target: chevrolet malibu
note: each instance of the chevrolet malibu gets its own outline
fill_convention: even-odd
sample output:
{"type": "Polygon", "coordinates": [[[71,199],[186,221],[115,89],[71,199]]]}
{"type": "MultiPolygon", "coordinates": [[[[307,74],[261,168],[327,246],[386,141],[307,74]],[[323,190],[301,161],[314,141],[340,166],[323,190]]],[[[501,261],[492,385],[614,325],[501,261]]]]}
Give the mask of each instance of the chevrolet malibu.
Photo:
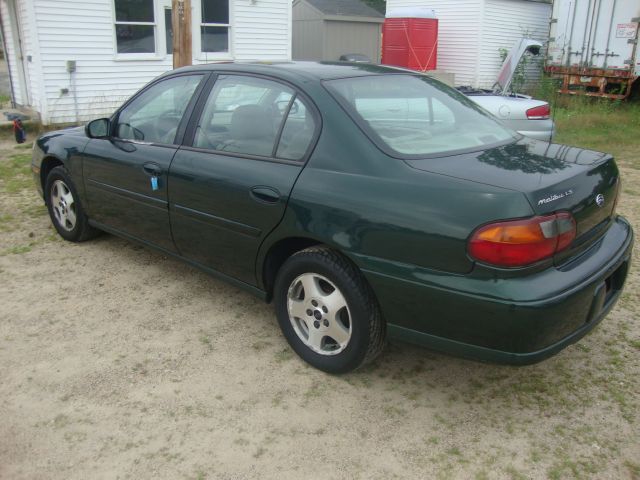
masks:
{"type": "Polygon", "coordinates": [[[347,372],[376,358],[389,337],[480,360],[524,365],[542,360],[582,337],[601,321],[620,296],[629,266],[633,235],[629,222],[614,213],[621,183],[612,155],[521,137],[460,93],[426,76],[368,64],[284,63],[280,64],[213,64],[174,70],[149,83],[109,118],[94,120],[85,127],[48,133],[36,140],[32,164],[35,181],[60,236],[77,243],[104,231],[156,248],[274,303],[279,324],[292,349],[312,366],[331,373],[347,372]]]}

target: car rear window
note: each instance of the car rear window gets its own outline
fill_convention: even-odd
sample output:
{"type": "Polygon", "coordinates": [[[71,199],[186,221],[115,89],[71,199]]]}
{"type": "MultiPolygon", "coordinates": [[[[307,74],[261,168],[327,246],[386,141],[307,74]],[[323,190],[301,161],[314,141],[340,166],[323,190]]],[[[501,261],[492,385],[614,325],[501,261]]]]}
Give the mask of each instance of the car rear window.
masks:
{"type": "Polygon", "coordinates": [[[425,76],[394,74],[386,74],[325,81],[325,86],[377,145],[392,156],[413,158],[459,152],[480,150],[514,141],[519,135],[504,126],[490,114],[454,89],[425,76]]]}

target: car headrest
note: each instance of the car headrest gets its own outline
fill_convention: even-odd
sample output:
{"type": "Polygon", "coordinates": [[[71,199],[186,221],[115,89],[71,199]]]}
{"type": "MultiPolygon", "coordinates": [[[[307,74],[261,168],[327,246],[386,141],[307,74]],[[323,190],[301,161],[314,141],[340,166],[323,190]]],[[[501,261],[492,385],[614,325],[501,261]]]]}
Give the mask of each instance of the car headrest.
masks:
{"type": "Polygon", "coordinates": [[[236,140],[245,139],[255,139],[273,136],[273,120],[266,109],[258,105],[244,105],[236,108],[231,117],[230,130],[231,137],[236,140]]]}

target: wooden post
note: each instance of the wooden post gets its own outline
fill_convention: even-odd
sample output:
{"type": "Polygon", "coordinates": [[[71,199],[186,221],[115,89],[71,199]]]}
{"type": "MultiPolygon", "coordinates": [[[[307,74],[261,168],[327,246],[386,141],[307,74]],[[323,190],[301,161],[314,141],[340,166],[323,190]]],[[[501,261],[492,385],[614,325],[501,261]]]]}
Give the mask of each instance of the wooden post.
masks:
{"type": "Polygon", "coordinates": [[[192,40],[191,17],[191,0],[172,0],[172,17],[173,39],[173,69],[192,64],[192,40]]]}

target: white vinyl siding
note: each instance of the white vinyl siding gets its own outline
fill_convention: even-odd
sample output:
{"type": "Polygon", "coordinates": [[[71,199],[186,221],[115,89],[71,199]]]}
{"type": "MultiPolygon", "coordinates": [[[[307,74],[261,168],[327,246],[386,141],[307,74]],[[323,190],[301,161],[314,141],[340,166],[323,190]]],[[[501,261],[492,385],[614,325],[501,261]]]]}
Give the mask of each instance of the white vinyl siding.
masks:
{"type": "Polygon", "coordinates": [[[291,60],[291,24],[292,6],[290,0],[259,0],[255,3],[245,0],[234,0],[232,24],[232,47],[234,59],[242,61],[253,60],[291,60]]]}
{"type": "Polygon", "coordinates": [[[447,71],[455,74],[455,84],[460,85],[471,85],[476,77],[476,64],[479,52],[479,44],[482,7],[482,0],[429,0],[387,0],[387,12],[399,7],[426,7],[434,9],[439,22],[438,23],[437,69],[447,71]]]}
{"type": "MultiPolygon", "coordinates": [[[[525,36],[545,43],[548,38],[549,25],[551,10],[551,4],[528,1],[500,0],[486,0],[480,45],[480,54],[478,58],[478,70],[476,87],[485,88],[491,88],[495,81],[502,62],[500,55],[500,48],[510,50],[518,40],[525,36]]],[[[540,77],[541,71],[541,62],[544,57],[544,49],[537,58],[530,61],[526,76],[528,82],[534,81],[540,77]]]]}
{"type": "Polygon", "coordinates": [[[76,121],[72,75],[67,72],[67,61],[72,60],[76,62],[76,71],[73,75],[75,82],[78,120],[83,121],[109,114],[136,90],[158,75],[172,68],[171,56],[158,56],[154,59],[144,60],[120,61],[115,58],[126,57],[116,54],[114,20],[112,0],[34,0],[36,4],[36,17],[47,105],[47,118],[43,118],[44,123],[67,123],[76,121]],[[66,94],[60,93],[63,88],[71,90],[66,94]]]}
{"type": "MultiPolygon", "coordinates": [[[[435,9],[439,24],[437,68],[455,74],[455,84],[484,88],[492,87],[496,79],[501,63],[500,48],[511,49],[519,39],[526,35],[543,42],[547,42],[551,8],[549,3],[526,0],[387,0],[387,12],[395,8],[421,6],[435,9]]],[[[531,67],[528,72],[534,76],[539,75],[539,71],[531,67]]]]}
{"type": "MultiPolygon", "coordinates": [[[[169,0],[154,0],[156,23],[156,54],[146,54],[145,59],[138,54],[116,54],[115,21],[113,0],[16,0],[20,13],[24,55],[31,55],[32,59],[27,68],[27,82],[33,106],[41,115],[44,124],[82,122],[111,114],[122,102],[155,77],[172,69],[172,55],[165,55],[164,36],[164,8],[170,4],[169,0]],[[76,61],[76,72],[72,75],[67,72],[67,61],[76,61]],[[74,101],[74,84],[77,102],[77,107],[74,101]],[[68,89],[69,93],[62,93],[61,89],[68,89]]],[[[291,60],[291,0],[260,0],[254,4],[247,0],[231,0],[230,52],[225,58],[241,60],[291,60]]],[[[14,41],[7,13],[7,0],[0,0],[0,11],[5,32],[11,72],[17,103],[24,103],[16,68],[16,59],[12,59],[14,41]]],[[[221,59],[215,54],[201,54],[194,40],[193,50],[194,64],[221,59]]],[[[200,18],[200,0],[192,0],[192,19],[200,18]]],[[[193,24],[192,37],[199,36],[200,28],[193,24]]]]}

